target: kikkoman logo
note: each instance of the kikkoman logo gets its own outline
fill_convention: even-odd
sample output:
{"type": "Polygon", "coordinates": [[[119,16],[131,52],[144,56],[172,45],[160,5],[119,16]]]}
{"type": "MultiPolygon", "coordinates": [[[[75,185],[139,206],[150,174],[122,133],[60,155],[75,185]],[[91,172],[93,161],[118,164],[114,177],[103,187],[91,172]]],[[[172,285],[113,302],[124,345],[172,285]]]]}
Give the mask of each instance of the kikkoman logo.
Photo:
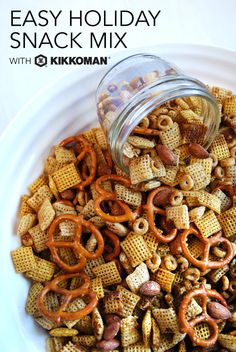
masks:
{"type": "Polygon", "coordinates": [[[41,68],[42,67],[48,67],[48,65],[107,65],[108,61],[111,57],[103,56],[100,57],[96,56],[83,56],[74,57],[68,56],[48,57],[44,55],[41,54],[34,57],[35,58],[27,57],[10,57],[9,59],[10,63],[16,65],[16,64],[20,65],[25,64],[34,64],[41,68]]]}
{"type": "Polygon", "coordinates": [[[51,57],[47,58],[47,57],[43,55],[39,55],[35,57],[34,61],[37,66],[42,67],[47,65],[48,62],[51,65],[106,65],[108,61],[109,57],[67,57],[69,56],[63,57],[51,57]]]}
{"type": "Polygon", "coordinates": [[[46,65],[47,65],[47,57],[41,54],[41,55],[36,56],[35,59],[35,64],[40,67],[42,67],[46,65]]]}

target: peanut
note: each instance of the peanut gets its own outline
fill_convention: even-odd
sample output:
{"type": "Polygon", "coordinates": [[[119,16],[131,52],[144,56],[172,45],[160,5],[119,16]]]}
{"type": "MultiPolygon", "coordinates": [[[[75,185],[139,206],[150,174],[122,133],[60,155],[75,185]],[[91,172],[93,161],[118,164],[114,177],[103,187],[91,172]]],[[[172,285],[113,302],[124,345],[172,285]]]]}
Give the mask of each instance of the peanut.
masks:
{"type": "Polygon", "coordinates": [[[111,351],[117,348],[120,344],[119,340],[115,339],[110,339],[112,340],[103,340],[97,343],[96,346],[98,348],[104,351],[111,351]]]}
{"type": "Polygon", "coordinates": [[[116,320],[118,321],[114,321],[107,326],[105,326],[103,337],[106,340],[110,340],[114,338],[118,333],[120,329],[120,325],[121,325],[120,321],[116,320]]]}
{"type": "Polygon", "coordinates": [[[148,296],[155,296],[160,294],[160,290],[161,290],[160,286],[157,282],[153,281],[146,281],[140,288],[140,294],[142,294],[148,296]]]}

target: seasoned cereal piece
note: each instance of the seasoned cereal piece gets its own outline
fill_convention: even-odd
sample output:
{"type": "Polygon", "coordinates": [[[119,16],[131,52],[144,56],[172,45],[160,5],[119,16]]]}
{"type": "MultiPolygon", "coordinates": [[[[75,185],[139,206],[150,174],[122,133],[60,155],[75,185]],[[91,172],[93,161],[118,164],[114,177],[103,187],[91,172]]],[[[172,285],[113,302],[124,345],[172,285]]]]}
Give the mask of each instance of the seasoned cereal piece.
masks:
{"type": "Polygon", "coordinates": [[[92,279],[93,278],[95,278],[95,274],[93,272],[93,268],[99,266],[103,264],[105,264],[105,260],[104,260],[103,256],[101,256],[95,259],[93,259],[87,260],[87,261],[84,268],[84,272],[92,279]]]}
{"type": "Polygon", "coordinates": [[[80,352],[82,351],[80,347],[78,347],[70,341],[59,351],[62,352],[80,352]]]}
{"type": "Polygon", "coordinates": [[[26,276],[27,277],[32,279],[33,281],[42,282],[51,280],[54,274],[55,268],[55,264],[51,262],[41,258],[35,256],[35,259],[36,265],[34,268],[27,270],[25,274],[26,276]]]}
{"type": "Polygon", "coordinates": [[[180,146],[182,142],[181,134],[180,131],[178,123],[174,122],[174,123],[171,128],[166,131],[161,131],[160,134],[160,139],[163,145],[165,145],[172,150],[180,146]]]}
{"type": "Polygon", "coordinates": [[[141,205],[142,197],[142,196],[141,192],[135,191],[120,184],[116,184],[115,186],[116,196],[117,194],[117,199],[125,201],[127,204],[137,207],[141,205]]]}
{"type": "Polygon", "coordinates": [[[21,236],[25,234],[35,225],[36,221],[36,215],[34,214],[27,214],[23,216],[22,216],[19,223],[17,230],[17,235],[19,235],[21,236]]]}
{"type": "Polygon", "coordinates": [[[57,171],[65,165],[63,163],[59,163],[54,157],[50,156],[46,159],[44,167],[44,172],[45,170],[46,174],[50,175],[57,171]]]}
{"type": "Polygon", "coordinates": [[[127,284],[132,292],[137,293],[142,284],[150,279],[150,277],[149,272],[145,263],[141,263],[140,265],[136,267],[134,271],[126,277],[126,280],[127,284]]]}
{"type": "Polygon", "coordinates": [[[175,274],[167,270],[160,268],[159,268],[156,273],[155,273],[153,278],[161,287],[161,289],[167,292],[171,292],[175,277],[175,274]]]}
{"type": "Polygon", "coordinates": [[[63,192],[67,189],[72,188],[82,181],[78,171],[73,163],[70,163],[65,166],[52,174],[53,179],[56,185],[59,192],[63,192]]]}
{"type": "Polygon", "coordinates": [[[95,346],[96,342],[96,339],[94,335],[82,335],[80,336],[76,336],[76,341],[77,343],[82,345],[83,346],[90,347],[95,346]]]}
{"type": "Polygon", "coordinates": [[[166,212],[167,220],[172,220],[174,223],[177,229],[188,229],[190,225],[189,223],[189,219],[188,208],[186,205],[178,205],[180,206],[168,207],[166,208],[166,212]]]}
{"type": "Polygon", "coordinates": [[[42,204],[38,212],[38,217],[39,225],[42,231],[46,230],[49,227],[55,216],[55,211],[51,204],[51,203],[49,199],[45,199],[42,204]]]}
{"type": "Polygon", "coordinates": [[[236,234],[236,220],[235,222],[236,216],[236,207],[233,207],[228,210],[222,213],[217,217],[220,224],[221,224],[225,237],[230,237],[236,234]]]}
{"type": "Polygon", "coordinates": [[[50,201],[53,197],[53,195],[52,193],[47,185],[43,185],[45,186],[42,186],[35,192],[33,196],[29,198],[27,202],[29,206],[37,212],[38,212],[39,209],[41,205],[45,199],[50,199],[50,201]]]}
{"type": "Polygon", "coordinates": [[[55,327],[54,323],[47,318],[45,317],[37,317],[39,318],[35,318],[35,320],[40,326],[46,330],[50,330],[54,328],[55,327]]]}
{"type": "Polygon", "coordinates": [[[133,146],[137,148],[144,149],[154,148],[155,146],[155,142],[146,138],[139,136],[131,136],[129,137],[128,138],[128,142],[133,146]]]}
{"type": "MultiPolygon", "coordinates": [[[[86,305],[83,299],[79,297],[70,302],[66,309],[67,312],[76,312],[80,310],[85,308],[86,305]]],[[[77,324],[78,320],[73,320],[71,321],[64,321],[64,325],[71,329],[73,327],[77,324]]]]}
{"type": "Polygon", "coordinates": [[[182,140],[183,144],[188,143],[194,143],[203,144],[204,142],[207,131],[207,126],[203,125],[205,124],[201,124],[193,123],[195,124],[189,123],[183,123],[185,124],[181,125],[182,140]]]}
{"type": "Polygon", "coordinates": [[[107,140],[105,135],[102,129],[103,128],[95,128],[93,129],[96,140],[96,142],[100,147],[102,150],[106,150],[108,149],[107,140]]]}
{"type": "Polygon", "coordinates": [[[102,278],[103,286],[109,286],[111,285],[120,283],[122,280],[120,276],[119,272],[116,265],[114,261],[111,261],[111,262],[104,264],[102,264],[93,268],[92,267],[92,271],[97,277],[101,277],[102,278]]]}
{"type": "Polygon", "coordinates": [[[225,98],[232,95],[232,91],[221,87],[213,86],[212,86],[210,90],[211,92],[219,103],[223,103],[225,98]]]}
{"type": "Polygon", "coordinates": [[[16,272],[26,272],[29,270],[33,270],[37,265],[33,251],[31,247],[19,247],[18,249],[11,251],[11,254],[13,262],[16,272]]]}
{"type": "Polygon", "coordinates": [[[213,210],[213,211],[218,213],[218,215],[221,211],[221,200],[215,195],[204,191],[200,191],[202,192],[199,192],[197,197],[199,204],[213,210]]]}
{"type": "Polygon", "coordinates": [[[31,286],[29,290],[25,307],[27,313],[34,316],[40,316],[37,303],[37,299],[39,292],[43,289],[43,285],[41,283],[37,282],[31,286]]]}
{"type": "Polygon", "coordinates": [[[132,316],[130,316],[121,320],[121,343],[123,347],[125,347],[135,343],[140,340],[141,337],[139,333],[138,326],[137,318],[132,316]]]}
{"type": "Polygon", "coordinates": [[[100,312],[97,307],[95,307],[92,312],[92,322],[93,332],[95,336],[96,340],[100,341],[102,338],[104,331],[104,325],[102,317],[100,313],[100,312]]]}
{"type": "Polygon", "coordinates": [[[145,346],[149,346],[150,345],[151,331],[152,327],[152,323],[151,318],[152,320],[151,311],[152,310],[147,310],[144,317],[142,321],[142,333],[143,341],[145,346]]]}
{"type": "Polygon", "coordinates": [[[141,235],[136,235],[133,237],[132,235],[130,238],[126,239],[122,242],[121,241],[121,246],[123,250],[127,256],[132,267],[135,267],[144,261],[150,258],[151,254],[144,239],[141,235]]]}
{"type": "Polygon", "coordinates": [[[176,334],[162,334],[161,337],[160,346],[158,350],[156,351],[160,352],[164,352],[168,350],[170,350],[175,346],[181,341],[185,338],[186,334],[181,334],[178,332],[174,333],[176,334]]]}
{"type": "Polygon", "coordinates": [[[29,195],[24,195],[21,197],[20,210],[20,217],[24,217],[22,216],[29,214],[33,214],[34,212],[34,210],[29,206],[27,202],[30,197],[29,195]]]}
{"type": "Polygon", "coordinates": [[[146,154],[144,155],[136,158],[132,158],[129,164],[129,168],[131,183],[134,184],[138,184],[138,183],[150,180],[154,177],[154,173],[152,167],[152,160],[149,155],[150,154],[146,154]]]}
{"type": "Polygon", "coordinates": [[[55,147],[55,157],[58,162],[62,164],[73,163],[77,162],[75,161],[77,160],[74,152],[73,149],[69,149],[58,145],[56,146],[55,147]]]}
{"type": "Polygon", "coordinates": [[[97,277],[91,280],[91,282],[90,287],[93,292],[95,292],[99,300],[100,299],[104,297],[104,291],[102,283],[102,279],[101,277],[97,277]]]}
{"type": "Polygon", "coordinates": [[[120,291],[111,291],[111,292],[105,295],[103,302],[104,308],[104,312],[107,314],[116,314],[121,315],[123,311],[123,307],[122,294],[120,291]]]}
{"type": "Polygon", "coordinates": [[[41,187],[45,185],[47,185],[48,180],[46,175],[42,175],[38,177],[29,187],[30,192],[34,193],[33,194],[41,187]]]}
{"type": "Polygon", "coordinates": [[[194,183],[193,189],[196,190],[202,189],[202,188],[206,186],[207,178],[204,169],[202,165],[198,163],[197,163],[189,165],[185,169],[185,173],[191,177],[194,183]]]}
{"type": "Polygon", "coordinates": [[[182,110],[181,109],[180,114],[186,122],[196,125],[194,124],[202,124],[203,122],[203,117],[198,115],[199,114],[197,114],[192,110],[188,109],[186,110],[182,110]]]}
{"type": "Polygon", "coordinates": [[[215,270],[211,270],[211,271],[209,275],[210,279],[213,283],[217,283],[229,270],[229,267],[230,266],[226,265],[222,268],[216,269],[215,270]]]}
{"type": "Polygon", "coordinates": [[[231,115],[236,116],[236,95],[231,95],[233,96],[226,96],[223,101],[223,110],[224,114],[229,115],[231,115]]]}
{"type": "Polygon", "coordinates": [[[202,218],[195,220],[195,223],[199,230],[203,236],[204,237],[208,237],[216,233],[221,230],[221,226],[215,214],[212,210],[210,210],[204,214],[202,218]]]}
{"type": "MultiPolygon", "coordinates": [[[[151,232],[146,232],[143,237],[149,250],[151,254],[155,253],[157,250],[158,245],[159,243],[156,236],[151,232]]],[[[158,229],[158,232],[162,234],[164,232],[160,229],[158,229]]]]}
{"type": "Polygon", "coordinates": [[[208,339],[211,335],[211,331],[209,325],[206,323],[202,323],[198,324],[194,326],[194,330],[196,335],[199,339],[204,340],[208,339]]]}
{"type": "Polygon", "coordinates": [[[167,175],[159,177],[159,180],[166,185],[173,187],[178,184],[177,173],[178,175],[179,167],[177,166],[170,166],[165,168],[166,174],[167,175]]]}
{"type": "Polygon", "coordinates": [[[122,297],[121,301],[122,301],[123,306],[120,316],[125,317],[132,316],[134,309],[139,301],[140,300],[140,296],[137,295],[128,290],[122,286],[118,285],[117,287],[117,291],[118,291],[121,293],[122,297]]]}
{"type": "Polygon", "coordinates": [[[176,313],[174,309],[172,308],[166,308],[168,309],[160,308],[156,308],[152,310],[152,313],[154,317],[157,322],[160,329],[162,333],[175,333],[179,331],[178,325],[178,321],[176,313]]]}
{"type": "Polygon", "coordinates": [[[222,160],[227,158],[230,157],[230,154],[227,142],[226,141],[224,135],[220,134],[219,134],[212,143],[210,147],[210,152],[215,155],[219,159],[217,160],[222,160]]]}

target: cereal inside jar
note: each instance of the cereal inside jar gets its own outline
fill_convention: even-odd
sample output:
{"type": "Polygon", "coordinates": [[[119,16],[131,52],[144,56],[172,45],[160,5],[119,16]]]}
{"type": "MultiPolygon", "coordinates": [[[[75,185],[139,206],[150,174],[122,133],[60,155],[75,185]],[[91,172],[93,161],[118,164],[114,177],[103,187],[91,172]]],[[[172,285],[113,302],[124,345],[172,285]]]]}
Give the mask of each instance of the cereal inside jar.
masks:
{"type": "MultiPolygon", "coordinates": [[[[97,90],[97,110],[100,123],[107,138],[112,158],[116,165],[127,174],[131,176],[133,184],[141,182],[145,179],[151,181],[168,175],[168,167],[174,167],[178,165],[182,158],[189,156],[190,151],[187,147],[191,142],[191,155],[198,157],[200,146],[207,148],[215,137],[219,127],[220,120],[219,107],[217,101],[203,83],[182,73],[178,68],[157,56],[145,54],[137,54],[129,57],[121,61],[111,68],[101,81],[97,90]],[[139,171],[137,176],[134,168],[139,171]]],[[[201,155],[205,152],[201,149],[201,155]]]]}

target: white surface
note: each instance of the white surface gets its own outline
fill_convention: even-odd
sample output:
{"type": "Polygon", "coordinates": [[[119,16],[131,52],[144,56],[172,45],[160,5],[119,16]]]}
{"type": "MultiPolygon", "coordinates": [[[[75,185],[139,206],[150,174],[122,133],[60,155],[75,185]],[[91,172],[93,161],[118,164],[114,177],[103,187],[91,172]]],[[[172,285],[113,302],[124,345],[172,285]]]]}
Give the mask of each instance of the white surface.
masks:
{"type": "MultiPolygon", "coordinates": [[[[20,274],[15,274],[9,252],[19,246],[19,241],[15,234],[16,222],[16,217],[20,196],[27,191],[27,186],[39,175],[42,170],[43,161],[48,154],[51,146],[63,138],[84,128],[95,119],[94,90],[103,71],[96,72],[95,68],[89,68],[88,70],[78,71],[65,77],[47,90],[23,110],[7,129],[0,140],[1,145],[0,164],[4,171],[1,175],[0,190],[1,198],[0,211],[1,235],[0,259],[1,294],[0,305],[0,340],[1,350],[5,352],[41,352],[45,350],[45,337],[42,330],[38,328],[31,317],[26,315],[24,308],[29,282],[20,274]]],[[[234,75],[236,71],[236,53],[212,48],[197,46],[167,46],[155,47],[145,50],[159,55],[175,63],[187,73],[211,84],[218,84],[236,90],[234,75]]],[[[118,56],[113,61],[120,59],[122,55],[118,56]]],[[[127,50],[126,54],[134,53],[127,50]]]]}
{"type": "MultiPolygon", "coordinates": [[[[55,11],[61,9],[65,11],[70,9],[74,11],[95,9],[101,11],[105,9],[110,13],[115,10],[129,10],[135,13],[141,10],[161,11],[156,27],[127,27],[127,42],[128,48],[137,48],[141,46],[155,45],[163,43],[183,43],[208,45],[220,47],[236,51],[236,42],[235,38],[236,26],[235,16],[236,10],[236,0],[147,0],[121,0],[117,1],[107,0],[66,0],[49,1],[45,0],[36,1],[30,0],[12,0],[8,1],[2,0],[0,4],[0,21],[1,25],[0,38],[0,75],[1,79],[0,94],[0,132],[23,105],[37,92],[50,82],[73,68],[69,66],[62,66],[43,68],[39,68],[32,65],[10,65],[8,57],[17,56],[28,56],[33,57],[38,54],[79,56],[88,55],[106,55],[120,51],[121,47],[112,50],[108,49],[90,50],[86,48],[77,50],[39,49],[11,49],[9,35],[14,30],[23,30],[18,27],[10,27],[10,10],[21,9],[23,13],[28,10],[37,11],[41,9],[51,9],[55,11]]],[[[35,28],[39,34],[46,30],[51,34],[56,31],[71,31],[66,20],[62,25],[56,29],[51,26],[35,28]]],[[[104,32],[104,27],[94,27],[97,34],[104,32]]],[[[119,33],[124,32],[126,28],[111,28],[119,33]]],[[[85,35],[92,28],[81,28],[85,35]]],[[[74,32],[81,29],[73,27],[74,32]]],[[[110,31],[110,27],[106,27],[105,31],[110,31]]],[[[84,66],[77,69],[84,70],[84,66]]],[[[25,31],[30,31],[26,26],[25,31]]],[[[31,31],[36,30],[32,26],[31,31]]]]}

